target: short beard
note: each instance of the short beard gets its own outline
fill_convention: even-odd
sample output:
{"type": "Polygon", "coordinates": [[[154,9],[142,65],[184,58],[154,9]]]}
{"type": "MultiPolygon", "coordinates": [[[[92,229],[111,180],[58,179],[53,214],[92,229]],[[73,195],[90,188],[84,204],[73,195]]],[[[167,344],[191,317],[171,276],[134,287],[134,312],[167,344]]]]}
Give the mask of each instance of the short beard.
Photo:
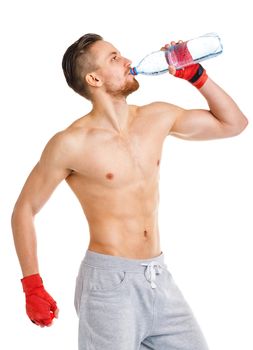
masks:
{"type": "Polygon", "coordinates": [[[139,89],[139,83],[134,77],[132,81],[128,81],[124,88],[121,91],[122,96],[126,97],[130,94],[139,89]]]}
{"type": "Polygon", "coordinates": [[[111,89],[107,87],[106,92],[110,94],[111,96],[118,97],[125,97],[125,98],[130,94],[137,90],[138,90],[139,86],[139,82],[134,78],[130,81],[129,79],[127,82],[125,86],[120,89],[116,91],[114,91],[111,89]]]}

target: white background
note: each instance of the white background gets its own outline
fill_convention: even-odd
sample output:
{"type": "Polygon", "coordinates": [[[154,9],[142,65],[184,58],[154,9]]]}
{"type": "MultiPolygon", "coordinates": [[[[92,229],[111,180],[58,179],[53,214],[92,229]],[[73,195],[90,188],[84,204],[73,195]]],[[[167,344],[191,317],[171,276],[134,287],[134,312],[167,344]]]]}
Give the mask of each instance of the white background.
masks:
{"type": "MultiPolygon", "coordinates": [[[[173,40],[186,40],[214,30],[222,37],[224,48],[223,54],[203,64],[211,78],[231,95],[250,121],[246,130],[237,137],[208,141],[187,141],[171,137],[165,141],[162,155],[160,181],[160,223],[161,245],[168,267],[193,310],[212,350],[253,349],[252,330],[253,296],[252,269],[253,264],[252,251],[252,177],[252,35],[249,31],[252,21],[250,1],[242,0],[237,2],[207,1],[96,1],[16,1],[10,0],[2,4],[0,9],[1,61],[1,138],[1,193],[0,211],[1,219],[0,253],[1,287],[0,291],[1,329],[0,349],[77,349],[77,332],[78,322],[73,303],[76,274],[89,242],[87,223],[78,202],[65,182],[61,183],[35,220],[37,233],[40,270],[46,289],[56,299],[60,309],[60,316],[51,328],[40,328],[31,323],[25,313],[24,297],[20,282],[21,272],[15,252],[10,225],[10,217],[14,204],[26,178],[37,161],[46,143],[54,134],[85,114],[91,109],[90,103],[73,92],[67,85],[61,69],[61,59],[67,47],[85,33],[92,32],[99,34],[118,48],[122,54],[136,63],[146,54],[173,40]]],[[[189,84],[168,74],[157,77],[139,76],[140,89],[128,98],[128,102],[139,105],[155,101],[166,101],[188,108],[208,108],[207,103],[199,92],[189,84]]]]}

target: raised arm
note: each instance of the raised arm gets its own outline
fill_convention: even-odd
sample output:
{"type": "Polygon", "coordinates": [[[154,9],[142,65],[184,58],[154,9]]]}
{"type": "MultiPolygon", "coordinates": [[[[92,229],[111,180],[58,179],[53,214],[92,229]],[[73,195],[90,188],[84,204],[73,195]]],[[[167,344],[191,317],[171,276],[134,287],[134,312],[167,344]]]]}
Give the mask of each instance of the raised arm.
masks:
{"type": "MultiPolygon", "coordinates": [[[[168,119],[168,134],[184,139],[191,140],[205,140],[229,137],[237,135],[243,131],[248,124],[248,120],[239,108],[234,100],[217,84],[208,76],[204,68],[199,64],[195,64],[176,71],[175,66],[169,66],[169,73],[178,78],[184,79],[191,83],[197,89],[207,101],[209,109],[193,109],[187,110],[177,106],[167,103],[157,103],[156,108],[163,117],[168,119]]],[[[161,49],[163,50],[171,45],[167,44],[161,49]]],[[[176,44],[173,40],[170,44],[174,45],[176,44]]]]}
{"type": "Polygon", "coordinates": [[[208,140],[229,137],[238,135],[246,128],[248,121],[233,99],[220,87],[212,80],[208,78],[204,85],[199,90],[206,100],[209,106],[210,110],[200,109],[192,109],[188,110],[175,106],[168,105],[168,109],[174,112],[173,124],[168,132],[170,135],[189,140],[208,140]]]}

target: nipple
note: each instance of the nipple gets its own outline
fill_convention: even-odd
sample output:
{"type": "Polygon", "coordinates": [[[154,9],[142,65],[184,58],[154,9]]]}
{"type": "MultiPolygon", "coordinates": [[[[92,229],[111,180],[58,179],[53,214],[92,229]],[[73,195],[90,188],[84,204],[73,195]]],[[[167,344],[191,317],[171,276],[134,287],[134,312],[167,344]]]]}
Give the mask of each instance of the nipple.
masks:
{"type": "Polygon", "coordinates": [[[106,176],[107,179],[113,179],[114,175],[111,173],[107,173],[106,176]]]}

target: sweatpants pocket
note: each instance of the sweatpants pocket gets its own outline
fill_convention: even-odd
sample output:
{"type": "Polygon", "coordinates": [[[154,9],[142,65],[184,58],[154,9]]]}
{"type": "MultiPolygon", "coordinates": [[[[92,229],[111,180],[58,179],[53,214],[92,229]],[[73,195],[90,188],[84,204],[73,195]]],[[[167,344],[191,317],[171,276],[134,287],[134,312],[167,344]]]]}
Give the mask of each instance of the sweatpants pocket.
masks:
{"type": "Polygon", "coordinates": [[[95,294],[100,293],[98,294],[114,291],[118,291],[122,289],[126,283],[127,279],[127,272],[123,270],[116,270],[86,265],[85,267],[89,272],[87,275],[89,279],[84,281],[85,287],[85,291],[86,289],[88,295],[95,294]]]}

